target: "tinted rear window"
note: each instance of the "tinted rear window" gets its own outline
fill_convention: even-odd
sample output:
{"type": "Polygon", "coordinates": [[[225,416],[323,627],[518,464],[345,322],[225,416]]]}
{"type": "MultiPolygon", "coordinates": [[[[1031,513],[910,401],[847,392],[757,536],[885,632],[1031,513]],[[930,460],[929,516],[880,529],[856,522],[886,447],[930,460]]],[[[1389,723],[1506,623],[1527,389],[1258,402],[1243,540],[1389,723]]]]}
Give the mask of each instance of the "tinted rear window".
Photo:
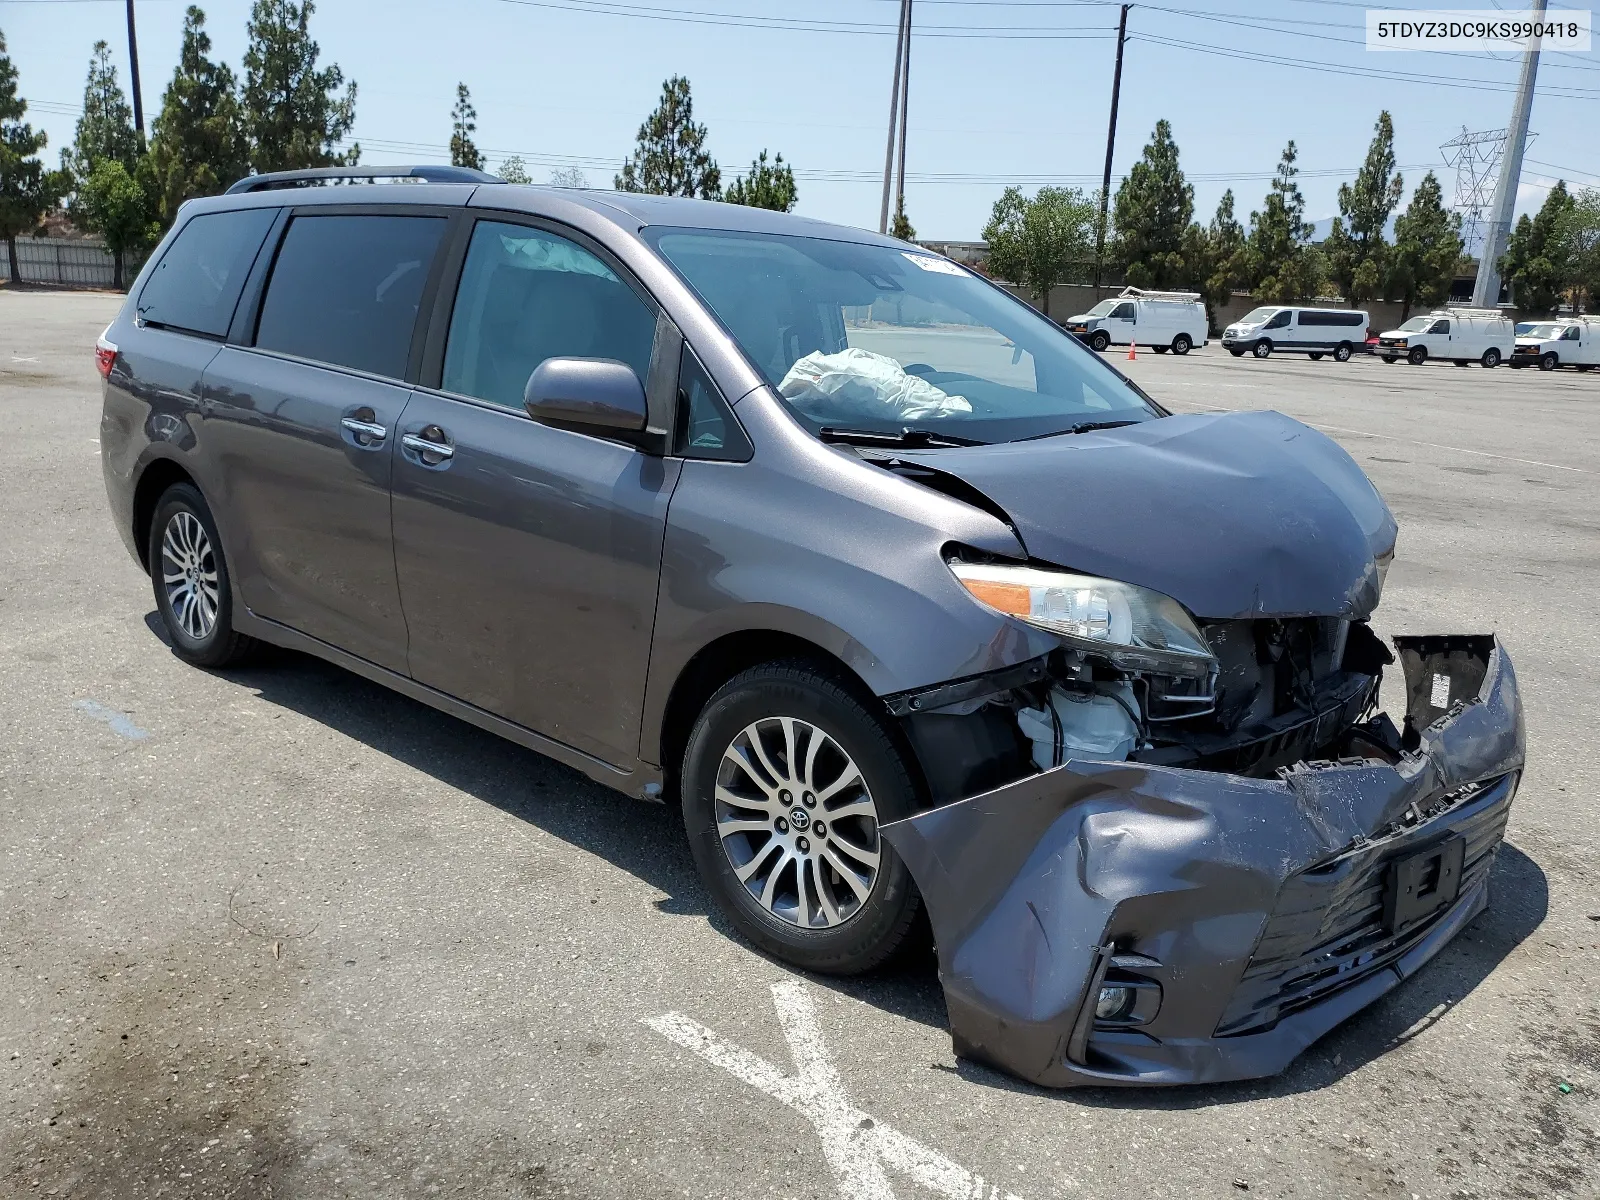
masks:
{"type": "Polygon", "coordinates": [[[162,257],[141,292],[137,308],[140,318],[149,324],[218,337],[225,337],[246,278],[263,240],[279,210],[270,207],[201,215],[187,222],[162,257]]]}
{"type": "Polygon", "coordinates": [[[1298,324],[1302,326],[1321,326],[1352,327],[1365,325],[1366,315],[1361,311],[1345,312],[1333,312],[1301,311],[1298,318],[1298,324]]]}
{"type": "Polygon", "coordinates": [[[423,286],[446,223],[437,217],[344,215],[295,217],[284,237],[264,298],[256,339],[258,347],[396,378],[404,375],[423,286]]]}

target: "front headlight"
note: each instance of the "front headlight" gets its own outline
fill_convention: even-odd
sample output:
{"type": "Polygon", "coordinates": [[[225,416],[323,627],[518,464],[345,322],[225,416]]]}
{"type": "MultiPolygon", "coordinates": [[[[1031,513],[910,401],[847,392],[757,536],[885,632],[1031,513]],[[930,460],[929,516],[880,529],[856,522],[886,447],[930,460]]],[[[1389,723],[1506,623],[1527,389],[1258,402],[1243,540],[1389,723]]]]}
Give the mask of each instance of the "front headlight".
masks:
{"type": "Polygon", "coordinates": [[[1005,564],[952,561],[947,565],[972,596],[990,608],[1056,634],[1069,644],[1100,654],[1116,664],[1134,670],[1150,669],[1187,675],[1206,675],[1215,663],[1205,639],[1185,609],[1173,599],[1158,592],[1117,581],[1059,571],[1005,564]]]}

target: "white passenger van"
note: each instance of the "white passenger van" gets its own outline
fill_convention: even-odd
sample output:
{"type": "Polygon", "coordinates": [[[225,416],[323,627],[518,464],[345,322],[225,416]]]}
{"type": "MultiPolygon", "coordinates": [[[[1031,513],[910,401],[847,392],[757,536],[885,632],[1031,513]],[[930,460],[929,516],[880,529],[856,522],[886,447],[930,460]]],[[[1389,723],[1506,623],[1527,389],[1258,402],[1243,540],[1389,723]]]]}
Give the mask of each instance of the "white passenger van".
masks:
{"type": "Polygon", "coordinates": [[[1515,340],[1514,323],[1501,310],[1480,308],[1450,308],[1412,317],[1396,329],[1381,334],[1376,352],[1389,364],[1403,357],[1413,365],[1420,365],[1432,357],[1452,361],[1458,366],[1466,366],[1473,362],[1492,368],[1510,359],[1515,340]]]}
{"type": "Polygon", "coordinates": [[[1315,361],[1329,353],[1336,361],[1344,362],[1365,345],[1369,316],[1365,310],[1299,307],[1270,305],[1256,308],[1223,330],[1222,344],[1235,358],[1249,352],[1258,358],[1266,358],[1274,352],[1303,352],[1315,361]]]}
{"type": "Polygon", "coordinates": [[[1588,317],[1555,319],[1550,321],[1533,323],[1526,333],[1517,335],[1513,353],[1509,361],[1512,367],[1521,367],[1536,364],[1543,370],[1553,370],[1559,366],[1574,366],[1581,372],[1600,364],[1600,320],[1588,317]]]}
{"type": "Polygon", "coordinates": [[[1204,307],[1199,293],[1148,291],[1127,286],[1119,297],[1102,301],[1085,313],[1068,318],[1063,324],[1066,329],[1097,351],[1104,351],[1109,345],[1135,343],[1149,346],[1160,354],[1170,350],[1179,355],[1186,354],[1194,346],[1207,344],[1209,329],[1204,307]]]}

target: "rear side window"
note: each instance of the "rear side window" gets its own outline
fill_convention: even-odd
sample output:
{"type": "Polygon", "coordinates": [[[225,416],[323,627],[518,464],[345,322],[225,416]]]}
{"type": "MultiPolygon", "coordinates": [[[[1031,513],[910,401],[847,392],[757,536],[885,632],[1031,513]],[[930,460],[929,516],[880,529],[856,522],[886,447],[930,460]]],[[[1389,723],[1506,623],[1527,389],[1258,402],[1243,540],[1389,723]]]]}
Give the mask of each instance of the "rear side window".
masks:
{"type": "Polygon", "coordinates": [[[1365,314],[1359,311],[1342,312],[1300,311],[1296,323],[1301,326],[1319,326],[1354,327],[1365,324],[1365,314]]]}
{"type": "Polygon", "coordinates": [[[655,312],[598,257],[574,242],[543,230],[493,221],[479,221],[472,236],[452,314],[441,383],[444,390],[521,410],[526,383],[536,367],[550,357],[617,359],[631,367],[643,382],[648,376],[656,325],[655,312]]]}
{"type": "Polygon", "coordinates": [[[188,221],[158,263],[138,298],[137,313],[146,324],[220,338],[226,335],[247,275],[262,243],[279,210],[270,208],[251,209],[202,215],[188,221]]]}
{"type": "Polygon", "coordinates": [[[444,218],[377,215],[296,216],[285,235],[264,298],[255,343],[258,347],[394,378],[404,376],[423,286],[446,224],[444,218]]]}

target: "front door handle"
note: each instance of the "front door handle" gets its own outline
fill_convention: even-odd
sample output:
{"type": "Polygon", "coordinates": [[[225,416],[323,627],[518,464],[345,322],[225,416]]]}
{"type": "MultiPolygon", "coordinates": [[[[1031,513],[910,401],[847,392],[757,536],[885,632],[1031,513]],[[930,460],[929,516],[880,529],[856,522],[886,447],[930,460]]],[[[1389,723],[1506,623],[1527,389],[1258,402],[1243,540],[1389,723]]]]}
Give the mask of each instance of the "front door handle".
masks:
{"type": "Polygon", "coordinates": [[[342,427],[353,436],[357,444],[364,447],[372,447],[383,441],[387,435],[387,430],[384,425],[368,420],[363,420],[353,416],[342,418],[341,423],[342,427]]]}
{"type": "Polygon", "coordinates": [[[453,457],[454,447],[446,442],[444,432],[436,426],[430,426],[420,434],[403,434],[401,441],[404,448],[418,455],[424,465],[436,465],[453,457]],[[436,434],[434,438],[423,436],[428,433],[436,434]]]}

